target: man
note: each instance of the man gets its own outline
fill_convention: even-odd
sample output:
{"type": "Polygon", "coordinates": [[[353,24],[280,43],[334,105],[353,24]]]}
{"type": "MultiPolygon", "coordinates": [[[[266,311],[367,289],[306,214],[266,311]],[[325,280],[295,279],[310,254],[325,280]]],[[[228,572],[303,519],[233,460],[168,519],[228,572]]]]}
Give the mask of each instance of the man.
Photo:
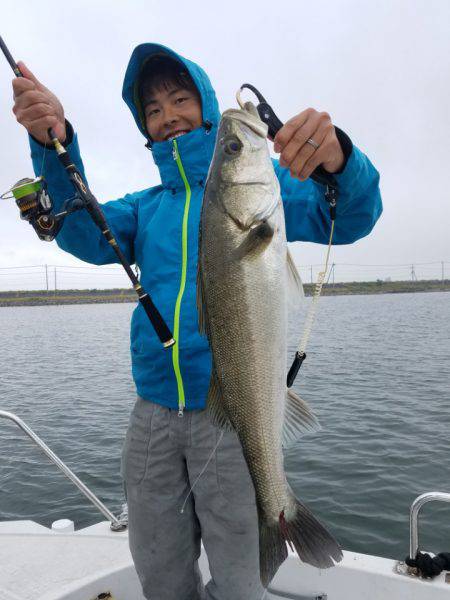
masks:
{"type": "MultiPolygon", "coordinates": [[[[204,185],[213,152],[220,114],[214,91],[204,70],[162,45],[142,44],[133,51],[125,76],[123,95],[160,171],[161,184],[103,205],[106,218],[128,260],[139,265],[142,283],[151,294],[178,343],[164,352],[140,305],[134,311],[131,326],[132,370],[139,397],[132,413],[123,452],[123,472],[129,508],[130,547],[146,598],[157,600],[260,600],[264,592],[259,579],[258,527],[253,487],[236,434],[220,432],[211,424],[205,409],[210,375],[210,355],[207,340],[198,334],[196,284],[199,221],[204,185]],[[197,564],[202,538],[209,560],[211,580],[204,589],[197,564]]],[[[309,109],[292,118],[276,135],[274,150],[281,153],[280,161],[273,161],[285,207],[287,239],[328,243],[330,228],[329,210],[322,187],[307,179],[318,164],[335,175],[341,188],[333,243],[349,244],[369,233],[381,213],[378,174],[369,161],[342,132],[338,137],[328,114],[309,109]]],[[[34,171],[40,173],[48,127],[52,127],[68,149],[79,170],[83,170],[77,139],[58,99],[37,80],[24,64],[19,64],[26,78],[13,80],[16,118],[29,132],[34,171]]],[[[114,254],[84,210],[69,216],[57,237],[58,246],[81,259],[98,265],[117,262],[114,254]]],[[[43,171],[57,208],[73,193],[52,150],[47,149],[43,171]]]]}

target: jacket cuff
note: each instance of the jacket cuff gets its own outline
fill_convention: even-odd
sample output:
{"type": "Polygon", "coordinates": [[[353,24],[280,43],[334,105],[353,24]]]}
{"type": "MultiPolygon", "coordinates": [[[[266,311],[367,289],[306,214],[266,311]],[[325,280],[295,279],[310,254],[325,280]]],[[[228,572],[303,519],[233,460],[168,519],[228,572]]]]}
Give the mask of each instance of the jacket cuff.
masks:
{"type": "Polygon", "coordinates": [[[362,151],[354,146],[352,152],[342,173],[336,175],[336,179],[340,192],[340,197],[338,201],[341,210],[345,210],[348,203],[353,199],[365,194],[368,187],[373,183],[378,182],[379,174],[362,151]]]}
{"type": "MultiPolygon", "coordinates": [[[[61,144],[65,147],[69,146],[72,142],[74,137],[74,131],[72,126],[70,122],[65,118],[66,134],[66,140],[61,144]]],[[[44,148],[48,150],[54,151],[54,148],[52,144],[48,144],[46,145],[37,140],[35,137],[30,134],[29,135],[34,144],[39,146],[44,149],[44,148]]]]}
{"type": "Polygon", "coordinates": [[[345,169],[348,161],[353,150],[353,144],[350,138],[344,131],[339,128],[335,126],[335,130],[336,136],[339,142],[344,155],[344,162],[340,170],[336,171],[333,175],[338,175],[342,173],[345,169]]]}
{"type": "MultiPolygon", "coordinates": [[[[53,198],[55,210],[59,210],[63,200],[73,196],[73,187],[68,177],[64,175],[64,169],[52,144],[45,146],[29,135],[29,140],[34,173],[36,176],[41,175],[46,179],[50,196],[53,198]]],[[[84,176],[84,171],[77,139],[77,135],[73,131],[71,125],[67,130],[67,134],[64,146],[65,146],[70,155],[71,160],[84,176]]]]}

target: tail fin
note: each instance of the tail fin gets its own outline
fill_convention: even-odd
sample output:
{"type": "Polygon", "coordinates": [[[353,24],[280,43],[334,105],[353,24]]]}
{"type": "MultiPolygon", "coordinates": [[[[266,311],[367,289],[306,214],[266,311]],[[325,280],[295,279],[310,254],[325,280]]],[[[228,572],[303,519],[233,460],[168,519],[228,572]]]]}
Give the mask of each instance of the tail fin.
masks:
{"type": "Polygon", "coordinates": [[[280,526],[283,520],[285,522],[281,528],[284,533],[287,542],[292,544],[301,560],[306,563],[321,569],[328,568],[334,566],[334,561],[339,562],[343,556],[341,548],[336,540],[318,520],[314,516],[308,508],[292,496],[292,507],[287,514],[281,513],[280,518],[280,526]]]}
{"type": "Polygon", "coordinates": [[[334,566],[334,562],[339,562],[343,557],[341,549],[337,541],[313,515],[308,508],[292,497],[293,505],[293,510],[289,510],[290,516],[285,515],[284,510],[280,515],[278,523],[271,524],[264,521],[261,514],[259,518],[260,553],[260,575],[263,586],[267,587],[288,555],[286,542],[295,550],[302,561],[318,568],[322,569],[334,566]]]}
{"type": "Polygon", "coordinates": [[[260,576],[262,585],[267,588],[276,573],[278,569],[288,556],[288,552],[286,546],[286,541],[278,523],[267,523],[260,513],[259,518],[259,534],[260,556],[260,576]]]}

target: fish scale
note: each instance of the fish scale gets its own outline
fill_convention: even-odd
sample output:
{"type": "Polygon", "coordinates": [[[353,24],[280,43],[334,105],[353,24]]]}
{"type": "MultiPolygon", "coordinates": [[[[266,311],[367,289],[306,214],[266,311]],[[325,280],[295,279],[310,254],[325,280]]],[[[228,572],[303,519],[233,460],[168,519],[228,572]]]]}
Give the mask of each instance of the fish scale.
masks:
{"type": "Polygon", "coordinates": [[[245,109],[227,111],[222,115],[214,154],[206,186],[202,209],[199,243],[198,299],[200,329],[207,333],[213,357],[213,371],[207,405],[214,423],[222,427],[236,429],[254,486],[259,516],[261,581],[266,587],[287,555],[286,543],[294,546],[301,559],[321,568],[332,566],[342,555],[338,544],[303,504],[295,498],[286,480],[283,462],[282,439],[285,429],[290,440],[301,434],[315,421],[307,404],[286,389],[288,267],[295,269],[288,257],[283,208],[278,181],[271,162],[266,140],[267,128],[260,120],[254,107],[247,104],[245,109]]]}

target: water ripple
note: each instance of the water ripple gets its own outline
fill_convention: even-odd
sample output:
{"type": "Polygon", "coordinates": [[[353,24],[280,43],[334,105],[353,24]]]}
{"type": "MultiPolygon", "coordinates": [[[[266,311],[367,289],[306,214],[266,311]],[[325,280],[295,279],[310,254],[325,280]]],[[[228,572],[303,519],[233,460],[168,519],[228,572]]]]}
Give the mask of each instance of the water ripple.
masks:
{"type": "MultiPolygon", "coordinates": [[[[450,296],[443,293],[322,298],[307,357],[296,383],[296,391],[312,405],[323,426],[322,432],[307,436],[285,455],[285,464],[293,489],[333,531],[346,549],[402,559],[408,552],[408,512],[411,501],[419,494],[431,490],[450,491],[450,423],[448,341],[450,337],[450,296]]],[[[123,498],[119,469],[121,448],[130,410],[134,402],[134,387],[130,377],[129,324],[132,304],[106,305],[1,308],[2,366],[0,374],[0,408],[19,414],[113,511],[119,511],[123,498]]],[[[8,421],[0,421],[0,519],[29,518],[48,526],[55,518],[71,517],[79,528],[96,522],[100,515],[29,440],[8,421]]],[[[450,506],[431,505],[421,517],[421,545],[436,552],[450,550],[450,506]]],[[[301,332],[301,319],[291,321],[289,352],[291,358],[301,332]]]]}

